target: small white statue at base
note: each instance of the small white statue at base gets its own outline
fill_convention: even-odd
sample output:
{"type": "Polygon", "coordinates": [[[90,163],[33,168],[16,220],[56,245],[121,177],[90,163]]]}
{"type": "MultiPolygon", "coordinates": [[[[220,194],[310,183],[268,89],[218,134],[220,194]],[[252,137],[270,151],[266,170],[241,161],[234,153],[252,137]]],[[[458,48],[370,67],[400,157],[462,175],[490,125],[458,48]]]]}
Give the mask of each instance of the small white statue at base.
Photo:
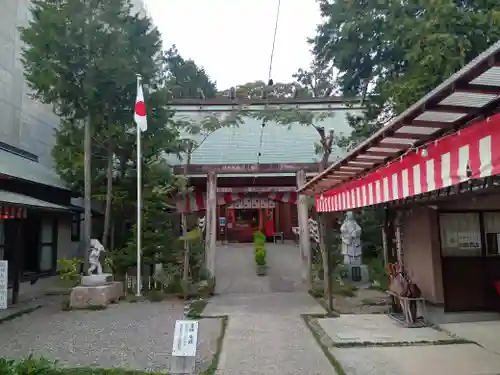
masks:
{"type": "Polygon", "coordinates": [[[101,252],[105,252],[105,250],[103,246],[98,239],[91,239],[90,243],[90,247],[91,251],[89,257],[89,262],[90,266],[87,272],[88,276],[92,275],[95,270],[97,270],[97,275],[103,274],[103,272],[102,267],[100,261],[100,256],[101,252]]]}
{"type": "Polygon", "coordinates": [[[351,211],[346,212],[346,218],[341,226],[340,230],[342,243],[342,247],[341,252],[344,257],[344,264],[349,265],[362,265],[362,255],[361,238],[360,240],[362,229],[355,220],[351,211]]]}

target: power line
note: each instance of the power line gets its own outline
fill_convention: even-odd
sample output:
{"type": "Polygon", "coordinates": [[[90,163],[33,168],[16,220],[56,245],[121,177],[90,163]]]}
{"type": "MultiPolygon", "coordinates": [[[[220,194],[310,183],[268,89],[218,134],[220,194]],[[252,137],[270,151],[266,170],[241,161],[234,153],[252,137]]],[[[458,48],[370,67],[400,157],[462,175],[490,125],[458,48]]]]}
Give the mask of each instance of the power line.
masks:
{"type": "MultiPolygon", "coordinates": [[[[272,86],[273,82],[271,77],[273,60],[274,56],[275,46],[278,26],[279,22],[279,18],[280,10],[281,0],[278,0],[276,16],[275,23],[273,38],[271,51],[268,75],[268,86],[272,86]]],[[[257,158],[257,165],[259,165],[262,154],[261,149],[262,151],[263,135],[263,131],[266,124],[266,118],[262,122],[261,127],[259,145],[258,153],[257,158]]],[[[262,94],[266,93],[266,89],[264,89],[262,94]]],[[[263,97],[267,97],[267,95],[263,95],[263,97]]]]}
{"type": "Polygon", "coordinates": [[[272,66],[274,54],[277,32],[279,20],[280,8],[281,0],[278,0],[277,11],[275,23],[274,33],[272,47],[271,51],[269,69],[268,79],[270,82],[271,78],[272,66]]]}

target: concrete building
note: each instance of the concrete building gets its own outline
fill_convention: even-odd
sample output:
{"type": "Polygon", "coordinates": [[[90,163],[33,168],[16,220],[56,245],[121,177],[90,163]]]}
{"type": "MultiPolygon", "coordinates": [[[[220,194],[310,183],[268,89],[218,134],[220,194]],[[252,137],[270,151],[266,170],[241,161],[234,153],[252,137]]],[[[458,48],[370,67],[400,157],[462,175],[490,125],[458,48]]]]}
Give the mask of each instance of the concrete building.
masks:
{"type": "MultiPolygon", "coordinates": [[[[42,104],[31,99],[28,85],[24,79],[21,59],[22,43],[17,28],[27,25],[30,15],[30,0],[0,0],[0,47],[2,51],[0,55],[0,126],[0,260],[8,260],[8,281],[14,301],[26,290],[29,294],[30,284],[22,281],[33,282],[41,277],[55,275],[59,258],[75,256],[80,243],[81,221],[81,208],[72,204],[72,193],[54,171],[51,152],[55,142],[54,134],[59,124],[59,119],[53,112],[51,106],[42,104]]],[[[134,10],[146,14],[142,0],[133,0],[134,10]]]]}

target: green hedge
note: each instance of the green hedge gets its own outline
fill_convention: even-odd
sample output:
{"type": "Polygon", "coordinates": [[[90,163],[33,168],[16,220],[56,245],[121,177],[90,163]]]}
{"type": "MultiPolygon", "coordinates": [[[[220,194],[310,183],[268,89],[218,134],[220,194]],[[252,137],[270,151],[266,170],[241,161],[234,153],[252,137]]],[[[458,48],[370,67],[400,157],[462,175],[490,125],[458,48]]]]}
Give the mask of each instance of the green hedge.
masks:
{"type": "Polygon", "coordinates": [[[54,362],[41,358],[35,358],[30,356],[30,357],[20,360],[11,360],[3,358],[0,358],[0,375],[149,375],[149,373],[142,371],[119,369],[98,369],[88,368],[68,369],[58,368],[54,362]]]}

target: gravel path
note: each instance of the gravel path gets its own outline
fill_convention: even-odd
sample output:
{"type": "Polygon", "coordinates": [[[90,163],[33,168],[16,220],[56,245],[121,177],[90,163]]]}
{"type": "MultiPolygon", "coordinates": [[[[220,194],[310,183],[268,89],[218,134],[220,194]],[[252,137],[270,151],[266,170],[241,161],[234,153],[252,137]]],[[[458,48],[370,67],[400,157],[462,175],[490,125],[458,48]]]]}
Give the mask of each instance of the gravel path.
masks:
{"type": "Polygon", "coordinates": [[[239,244],[221,245],[216,248],[216,261],[217,293],[222,294],[235,293],[240,294],[253,293],[262,293],[308,291],[302,282],[301,275],[300,252],[297,246],[286,244],[278,244],[266,243],[268,270],[268,276],[256,276],[254,254],[254,249],[252,244],[239,244]]]}
{"type": "Polygon", "coordinates": [[[242,245],[227,247],[218,247],[217,252],[217,285],[220,295],[212,298],[203,315],[229,315],[229,320],[216,375],[335,375],[334,370],[302,319],[301,314],[320,314],[325,312],[315,300],[302,290],[299,252],[297,247],[290,245],[272,245],[268,247],[268,277],[259,277],[255,275],[255,266],[253,258],[253,250],[251,245],[242,245]]]}
{"type": "MultiPolygon", "coordinates": [[[[0,325],[0,352],[3,357],[18,358],[32,354],[59,361],[62,366],[75,367],[94,366],[104,368],[116,367],[150,371],[167,371],[169,367],[169,359],[172,347],[174,321],[182,316],[183,303],[178,301],[152,303],[148,302],[134,303],[123,302],[100,311],[75,311],[65,312],[60,310],[60,304],[51,304],[32,313],[0,325]]],[[[199,344],[198,356],[200,371],[209,367],[216,350],[216,341],[220,334],[221,324],[220,319],[205,319],[200,321],[199,344]]]]}

